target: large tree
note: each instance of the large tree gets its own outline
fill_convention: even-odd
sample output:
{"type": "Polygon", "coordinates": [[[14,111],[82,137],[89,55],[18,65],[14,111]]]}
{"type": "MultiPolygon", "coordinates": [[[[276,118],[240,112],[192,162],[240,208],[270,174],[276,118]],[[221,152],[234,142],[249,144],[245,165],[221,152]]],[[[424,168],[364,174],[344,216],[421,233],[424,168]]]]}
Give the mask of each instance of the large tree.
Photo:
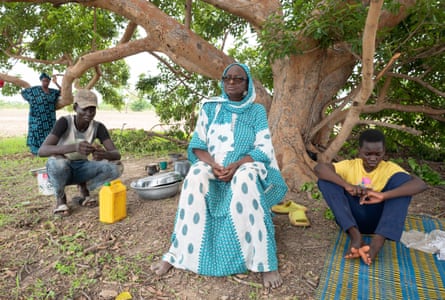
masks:
{"type": "MultiPolygon", "coordinates": [[[[63,0],[41,1],[37,0],[17,1],[4,0],[2,5],[1,26],[2,67],[7,71],[11,57],[36,67],[40,64],[50,64],[64,73],[62,88],[64,106],[72,103],[73,85],[100,86],[107,82],[117,85],[113,77],[126,79],[125,67],[112,64],[139,52],[149,52],[157,56],[165,66],[165,71],[174,74],[179,83],[185,86],[198,74],[208,79],[218,79],[226,65],[236,60],[248,63],[255,73],[258,99],[267,109],[278,161],[289,186],[297,189],[302,183],[313,180],[312,168],[314,163],[307,151],[318,153],[318,160],[331,161],[357,125],[371,125],[386,126],[420,135],[422,127],[436,128],[438,135],[433,142],[442,147],[445,111],[444,94],[445,8],[441,1],[398,0],[342,1],[335,0],[313,1],[244,0],[170,1],[123,0],[67,1],[63,0]],[[245,30],[253,30],[256,47],[243,46],[245,30]],[[229,34],[235,37],[235,49],[224,51],[224,39],[229,34]],[[137,33],[136,28],[141,28],[145,35],[140,38],[137,33]]],[[[6,71],[0,78],[20,86],[27,85],[19,79],[8,76],[6,71]]],[[[114,91],[105,85],[101,91],[114,91]]],[[[193,107],[194,102],[183,104],[193,107]]]]}

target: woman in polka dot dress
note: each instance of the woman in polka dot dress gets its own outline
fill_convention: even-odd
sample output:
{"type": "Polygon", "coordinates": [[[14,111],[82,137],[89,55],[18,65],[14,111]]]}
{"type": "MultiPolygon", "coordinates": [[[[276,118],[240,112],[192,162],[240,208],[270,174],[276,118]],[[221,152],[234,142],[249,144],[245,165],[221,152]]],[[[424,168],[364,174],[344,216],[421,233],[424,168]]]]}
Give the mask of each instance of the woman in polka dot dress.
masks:
{"type": "Polygon", "coordinates": [[[201,108],[197,124],[188,151],[188,157],[192,164],[182,188],[169,251],[164,254],[161,262],[153,265],[152,269],[159,275],[163,275],[173,267],[209,276],[224,276],[252,271],[263,273],[263,286],[275,288],[283,284],[278,269],[274,228],[271,216],[270,207],[282,201],[287,191],[287,187],[281,175],[275,156],[265,110],[263,106],[254,102],[256,96],[253,82],[248,67],[242,64],[235,63],[228,66],[225,70],[221,81],[222,95],[204,102],[201,108]]]}

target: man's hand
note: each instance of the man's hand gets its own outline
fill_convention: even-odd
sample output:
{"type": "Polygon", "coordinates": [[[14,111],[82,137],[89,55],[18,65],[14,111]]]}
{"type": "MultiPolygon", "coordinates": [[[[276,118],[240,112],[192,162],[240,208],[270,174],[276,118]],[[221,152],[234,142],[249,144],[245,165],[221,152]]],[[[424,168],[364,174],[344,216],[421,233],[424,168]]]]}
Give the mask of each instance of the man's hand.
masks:
{"type": "Polygon", "coordinates": [[[76,151],[83,155],[87,155],[87,156],[95,151],[96,149],[94,146],[86,141],[80,141],[76,146],[76,151]]]}
{"type": "Polygon", "coordinates": [[[93,152],[93,160],[95,160],[99,161],[107,158],[107,152],[102,146],[98,144],[94,144],[93,147],[96,149],[93,152]]]}

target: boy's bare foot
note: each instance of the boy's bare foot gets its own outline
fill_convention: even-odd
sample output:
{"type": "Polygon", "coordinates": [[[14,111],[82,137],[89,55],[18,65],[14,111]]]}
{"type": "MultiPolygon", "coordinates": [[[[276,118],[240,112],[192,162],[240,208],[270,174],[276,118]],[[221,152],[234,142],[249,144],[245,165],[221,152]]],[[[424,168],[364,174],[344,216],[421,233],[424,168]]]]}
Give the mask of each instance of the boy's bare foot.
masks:
{"type": "Polygon", "coordinates": [[[387,239],[383,236],[379,235],[375,235],[372,239],[370,245],[366,245],[362,247],[359,249],[360,255],[360,256],[365,264],[370,265],[372,262],[376,257],[378,253],[384,244],[386,240],[387,239]]]}
{"type": "Polygon", "coordinates": [[[154,264],[149,268],[153,271],[158,275],[161,276],[167,273],[172,267],[173,266],[169,263],[165,261],[161,261],[159,262],[154,264]]]}
{"type": "Polygon", "coordinates": [[[364,245],[358,250],[359,252],[359,256],[365,264],[369,265],[371,264],[370,253],[370,246],[368,245],[364,245]]]}
{"type": "Polygon", "coordinates": [[[362,244],[361,234],[360,234],[359,230],[355,227],[351,227],[347,232],[351,240],[350,246],[348,251],[344,257],[345,258],[349,259],[356,258],[360,257],[359,250],[362,244]]]}
{"type": "Polygon", "coordinates": [[[271,271],[269,272],[265,272],[261,275],[263,275],[263,286],[266,288],[277,288],[281,286],[283,282],[281,276],[278,271],[271,271]]]}
{"type": "Polygon", "coordinates": [[[344,257],[344,258],[349,259],[357,258],[360,257],[359,251],[360,247],[356,248],[351,246],[349,249],[349,250],[344,257]]]}

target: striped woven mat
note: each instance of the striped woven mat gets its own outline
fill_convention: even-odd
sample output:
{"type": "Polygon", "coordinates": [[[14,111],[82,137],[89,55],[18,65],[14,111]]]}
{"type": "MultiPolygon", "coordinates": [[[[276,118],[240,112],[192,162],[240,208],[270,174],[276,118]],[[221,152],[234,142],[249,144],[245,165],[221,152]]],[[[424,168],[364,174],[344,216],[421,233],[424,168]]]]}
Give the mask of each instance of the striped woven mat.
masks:
{"type": "MultiPolygon", "coordinates": [[[[343,258],[349,246],[349,237],[340,229],[334,243],[327,255],[324,267],[316,293],[316,299],[367,299],[445,299],[445,261],[439,261],[435,255],[408,248],[401,243],[387,241],[372,264],[368,266],[358,259],[347,259],[343,258]]],[[[424,215],[420,216],[408,216],[405,225],[405,230],[416,230],[427,233],[434,229],[445,230],[445,219],[436,219],[424,215]]],[[[365,242],[370,243],[370,237],[364,236],[365,242]]]]}

